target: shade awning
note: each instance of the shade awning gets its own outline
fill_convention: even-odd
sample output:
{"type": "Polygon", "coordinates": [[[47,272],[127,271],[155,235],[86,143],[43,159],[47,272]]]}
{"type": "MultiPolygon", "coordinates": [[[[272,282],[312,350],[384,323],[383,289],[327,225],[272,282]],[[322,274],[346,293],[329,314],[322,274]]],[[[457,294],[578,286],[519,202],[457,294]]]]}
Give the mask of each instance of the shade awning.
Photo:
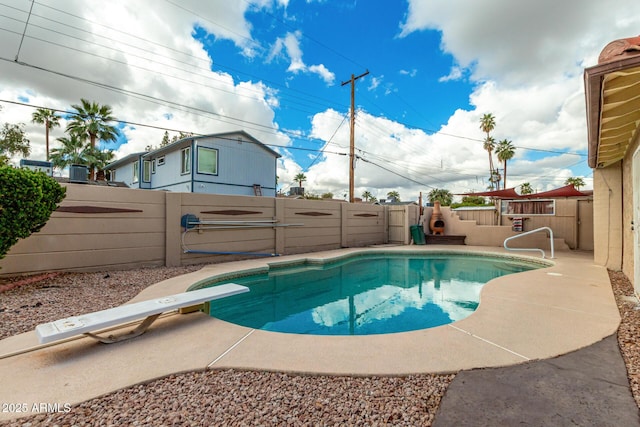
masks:
{"type": "Polygon", "coordinates": [[[590,196],[590,193],[585,193],[576,189],[573,185],[570,184],[563,187],[543,192],[523,195],[516,193],[515,188],[474,193],[462,193],[457,195],[467,196],[489,197],[499,199],[533,199],[550,198],[573,197],[581,197],[590,196]]]}
{"type": "Polygon", "coordinates": [[[526,198],[530,199],[539,198],[550,198],[571,197],[575,197],[588,196],[589,194],[582,192],[578,190],[572,185],[568,185],[566,186],[544,192],[537,193],[525,195],[520,196],[520,198],[526,198]]]}
{"type": "Polygon", "coordinates": [[[472,193],[463,193],[457,194],[463,196],[469,196],[488,197],[500,199],[511,199],[518,198],[521,196],[515,192],[515,187],[506,189],[489,191],[482,192],[472,193]]]}

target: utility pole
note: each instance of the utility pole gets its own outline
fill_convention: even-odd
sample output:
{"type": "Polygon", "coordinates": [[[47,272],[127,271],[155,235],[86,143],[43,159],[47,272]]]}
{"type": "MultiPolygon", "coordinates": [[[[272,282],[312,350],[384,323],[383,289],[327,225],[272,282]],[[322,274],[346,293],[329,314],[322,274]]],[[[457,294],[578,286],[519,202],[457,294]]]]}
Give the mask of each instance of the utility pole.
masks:
{"type": "Polygon", "coordinates": [[[355,129],[355,81],[369,74],[368,69],[366,72],[358,76],[351,75],[351,79],[345,82],[342,82],[341,86],[345,86],[347,84],[351,83],[351,105],[350,128],[350,143],[349,166],[349,202],[354,204],[354,180],[355,158],[354,127],[355,129]]]}

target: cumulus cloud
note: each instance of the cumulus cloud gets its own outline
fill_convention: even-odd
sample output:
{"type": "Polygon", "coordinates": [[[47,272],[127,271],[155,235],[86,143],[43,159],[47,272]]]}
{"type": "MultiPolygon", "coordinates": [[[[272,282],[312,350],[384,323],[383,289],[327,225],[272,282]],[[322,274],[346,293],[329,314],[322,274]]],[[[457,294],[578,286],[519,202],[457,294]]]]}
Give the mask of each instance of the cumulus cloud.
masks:
{"type": "MultiPolygon", "coordinates": [[[[193,37],[194,26],[205,29],[215,37],[232,41],[245,55],[252,55],[260,45],[251,39],[251,27],[243,17],[249,6],[247,2],[201,1],[162,2],[151,8],[142,8],[134,2],[107,2],[98,10],[86,2],[72,0],[56,2],[55,8],[42,4],[35,5],[28,30],[20,51],[19,60],[24,65],[0,60],[0,99],[19,100],[33,105],[68,111],[83,98],[112,106],[113,116],[120,120],[154,126],[126,125],[122,130],[128,141],[115,152],[117,157],[144,150],[147,145],[159,145],[166,128],[172,136],[179,132],[212,133],[243,129],[259,139],[274,144],[289,145],[289,138],[276,130],[274,109],[278,107],[277,91],[260,82],[236,81],[230,74],[211,70],[212,61],[201,43],[193,37]],[[52,20],[81,29],[76,37],[67,37],[46,28],[53,28],[52,20]],[[215,22],[206,17],[215,16],[215,22]]],[[[3,105],[0,121],[25,123],[32,147],[32,158],[44,158],[44,127],[30,123],[32,108],[3,105]]],[[[13,24],[13,28],[0,45],[0,58],[15,58],[23,28],[13,24]]],[[[22,2],[12,0],[10,9],[17,19],[25,19],[27,10],[22,2]]],[[[64,125],[51,131],[52,149],[57,146],[56,138],[64,136],[64,125]]],[[[255,1],[251,7],[261,7],[255,1]]]]}
{"type": "MultiPolygon", "coordinates": [[[[496,118],[495,139],[509,138],[518,149],[509,166],[509,187],[529,180],[540,190],[561,185],[582,157],[555,152],[586,151],[586,127],[582,72],[585,66],[594,65],[599,52],[610,40],[639,34],[640,15],[628,13],[637,7],[634,0],[612,0],[605,6],[594,0],[541,1],[530,4],[505,0],[464,1],[460,0],[408,1],[408,9],[400,28],[399,41],[427,30],[440,33],[442,53],[451,57],[453,65],[440,82],[444,85],[456,85],[461,79],[474,85],[467,107],[456,110],[437,132],[429,133],[359,109],[356,122],[356,197],[368,190],[381,199],[391,190],[400,191],[403,200],[416,200],[419,193],[438,187],[460,192],[487,188],[488,162],[479,127],[480,116],[490,111],[496,118]]],[[[217,58],[193,37],[194,28],[217,40],[228,40],[251,61],[257,57],[284,62],[289,73],[317,76],[328,85],[335,85],[335,74],[323,63],[305,63],[302,32],[293,30],[269,44],[256,41],[246,13],[289,6],[288,0],[240,2],[191,0],[159,2],[152,8],[140,7],[137,2],[106,2],[98,9],[81,0],[59,0],[54,7],[36,2],[29,30],[20,49],[19,60],[27,64],[42,66],[51,72],[14,63],[28,10],[23,0],[7,0],[13,9],[2,9],[17,20],[5,19],[0,56],[11,60],[0,61],[0,98],[65,110],[84,97],[112,106],[116,118],[181,131],[209,133],[243,129],[268,144],[291,145],[292,132],[281,132],[276,117],[281,95],[267,84],[211,70],[217,58]],[[45,29],[52,19],[77,28],[71,38],[45,29]],[[97,87],[86,80],[104,83],[112,88],[97,87]]],[[[300,163],[284,148],[278,164],[279,183],[288,186],[299,171],[308,175],[306,186],[319,195],[329,191],[341,197],[348,187],[349,125],[342,112],[325,109],[310,114],[310,137],[326,141],[322,154],[311,153],[306,164],[300,163]]],[[[2,104],[0,122],[24,123],[32,143],[33,158],[44,158],[44,128],[30,122],[31,108],[2,104]]],[[[128,124],[123,130],[128,140],[117,152],[120,157],[161,141],[163,130],[128,124]]],[[[389,75],[370,76],[366,89],[393,91],[389,75]]],[[[427,73],[407,67],[398,71],[401,76],[421,77],[427,73]]],[[[51,140],[64,135],[64,119],[61,128],[52,129],[51,140]]]]}
{"type": "Polygon", "coordinates": [[[307,66],[302,59],[303,53],[299,43],[303,34],[299,31],[287,33],[284,37],[278,38],[272,47],[268,57],[268,62],[278,57],[288,58],[290,62],[287,71],[294,73],[305,72],[316,74],[324,80],[328,85],[332,85],[335,80],[335,75],[322,64],[307,66]]]}

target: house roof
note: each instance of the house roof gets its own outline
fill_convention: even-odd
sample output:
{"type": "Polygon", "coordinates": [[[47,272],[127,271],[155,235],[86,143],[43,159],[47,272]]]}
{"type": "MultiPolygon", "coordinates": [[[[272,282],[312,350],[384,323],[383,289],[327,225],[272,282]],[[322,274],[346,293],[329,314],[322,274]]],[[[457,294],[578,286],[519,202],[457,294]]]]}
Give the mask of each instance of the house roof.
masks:
{"type": "Polygon", "coordinates": [[[598,65],[584,69],[584,79],[587,114],[589,166],[593,168],[601,168],[606,167],[624,158],[628,148],[634,139],[638,137],[640,126],[640,36],[612,41],[603,49],[599,57],[598,65]]]}
{"type": "Polygon", "coordinates": [[[105,186],[112,187],[129,188],[126,183],[117,181],[95,180],[88,180],[81,184],[77,182],[71,182],[68,177],[54,177],[55,180],[60,183],[74,183],[72,184],[86,185],[105,186]]]}
{"type": "Polygon", "coordinates": [[[566,185],[566,186],[544,192],[521,195],[515,192],[515,187],[507,189],[475,193],[470,193],[458,194],[465,196],[475,196],[490,197],[498,199],[531,199],[573,197],[583,197],[590,196],[592,192],[582,192],[578,190],[572,185],[566,185]]]}
{"type": "Polygon", "coordinates": [[[146,154],[145,157],[153,157],[165,152],[170,151],[177,146],[179,146],[187,141],[209,138],[226,139],[234,141],[238,140],[237,136],[240,135],[244,138],[243,141],[253,143],[259,146],[277,158],[281,158],[281,155],[268,147],[263,143],[244,131],[240,130],[231,132],[212,134],[194,136],[190,136],[176,141],[163,147],[161,147],[146,154]]]}
{"type": "Polygon", "coordinates": [[[133,153],[126,156],[109,164],[104,167],[104,170],[112,170],[116,168],[126,164],[131,163],[137,160],[142,156],[146,154],[148,152],[136,152],[138,153],[133,153]]]}
{"type": "Polygon", "coordinates": [[[131,154],[124,157],[105,166],[104,170],[110,170],[133,162],[142,156],[147,157],[155,157],[162,153],[170,151],[188,141],[209,138],[228,139],[233,141],[237,141],[237,136],[242,135],[245,139],[242,141],[253,143],[259,146],[270,153],[277,158],[281,158],[281,155],[253,137],[245,131],[236,131],[232,132],[194,136],[184,138],[149,152],[140,152],[131,154]],[[231,137],[236,135],[236,138],[231,137]]]}
{"type": "Polygon", "coordinates": [[[518,198],[521,196],[515,192],[515,187],[506,189],[474,193],[462,193],[457,195],[469,196],[490,197],[500,199],[509,199],[518,198]]]}

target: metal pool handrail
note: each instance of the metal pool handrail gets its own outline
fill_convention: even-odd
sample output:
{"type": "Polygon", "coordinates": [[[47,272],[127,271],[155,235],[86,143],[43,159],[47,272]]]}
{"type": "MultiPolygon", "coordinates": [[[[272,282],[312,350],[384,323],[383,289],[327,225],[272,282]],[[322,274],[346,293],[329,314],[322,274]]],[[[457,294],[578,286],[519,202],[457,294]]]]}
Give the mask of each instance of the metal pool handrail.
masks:
{"type": "Polygon", "coordinates": [[[550,234],[550,238],[551,258],[552,260],[554,257],[554,238],[552,229],[549,227],[540,227],[540,228],[509,237],[504,240],[504,248],[508,250],[515,251],[540,251],[542,255],[542,258],[545,258],[545,254],[544,250],[537,248],[511,248],[507,246],[507,242],[511,240],[531,234],[537,232],[544,230],[548,230],[550,234]]]}

